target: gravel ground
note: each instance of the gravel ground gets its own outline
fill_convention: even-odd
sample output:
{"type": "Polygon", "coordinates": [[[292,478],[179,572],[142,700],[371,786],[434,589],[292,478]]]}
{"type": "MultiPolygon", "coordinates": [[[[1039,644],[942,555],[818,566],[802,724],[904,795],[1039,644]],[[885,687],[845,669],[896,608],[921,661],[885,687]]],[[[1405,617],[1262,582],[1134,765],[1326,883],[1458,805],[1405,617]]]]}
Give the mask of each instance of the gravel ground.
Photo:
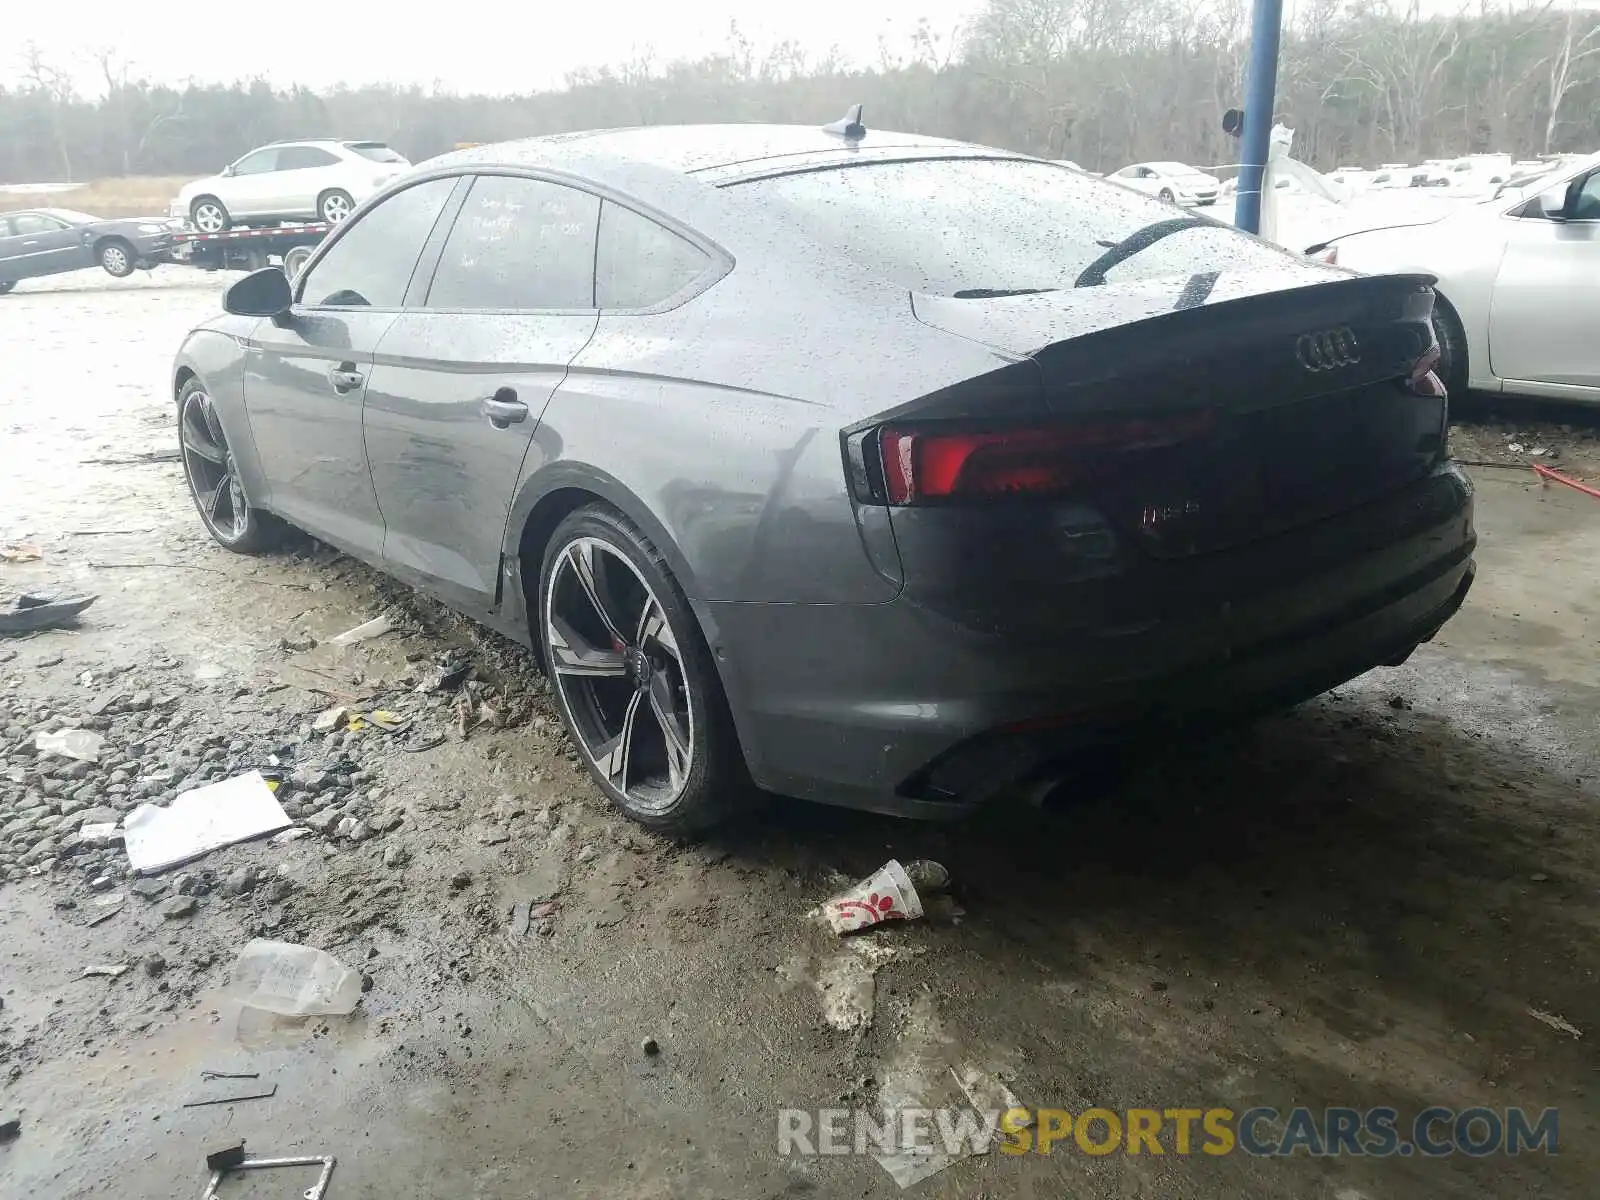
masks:
{"type": "MultiPolygon", "coordinates": [[[[232,1132],[258,1154],[331,1153],[340,1157],[328,1200],[362,1196],[893,1196],[900,1189],[872,1159],[779,1156],[777,1110],[951,1098],[948,1069],[977,1068],[1029,1104],[1070,1109],[1353,1105],[1560,1108],[1560,1154],[1473,1159],[1089,1155],[1063,1144],[1051,1155],[970,1157],[914,1187],[926,1197],[1394,1197],[1593,1196],[1600,848],[1593,730],[1600,707],[1600,506],[1522,471],[1480,471],[1480,581],[1461,616],[1403,667],[1376,672],[1300,709],[1200,746],[1173,746],[1048,810],[1003,810],[949,829],[780,802],[698,846],[661,841],[612,816],[577,767],[527,655],[310,541],[256,561],[229,556],[204,537],[176,467],[166,364],[183,331],[217,304],[217,280],[170,270],[116,285],[92,275],[25,286],[0,303],[0,546],[36,546],[38,561],[0,563],[0,593],[51,585],[99,593],[80,630],[0,642],[0,1115],[20,1117],[20,1134],[0,1147],[0,1194],[59,1197],[200,1195],[206,1141],[232,1132]],[[155,881],[126,878],[117,850],[82,843],[81,825],[256,766],[283,770],[279,795],[309,836],[227,849],[155,881]],[[311,943],[363,973],[366,992],[351,1018],[243,1022],[222,991],[237,948],[253,935],[311,943]],[[842,943],[806,914],[890,856],[941,860],[955,883],[924,920],[842,943]],[[231,1106],[187,1108],[204,1070],[257,1072],[276,1095],[231,1106]],[[409,717],[405,731],[317,732],[316,717],[338,703],[409,717]],[[36,755],[36,733],[89,728],[106,739],[95,764],[36,755]],[[343,650],[327,638],[384,611],[397,631],[343,650]],[[463,689],[425,690],[449,666],[470,668],[463,689]]],[[[1576,414],[1503,415],[1458,426],[1460,456],[1515,464],[1549,458],[1577,474],[1597,461],[1592,429],[1576,414]]]]}

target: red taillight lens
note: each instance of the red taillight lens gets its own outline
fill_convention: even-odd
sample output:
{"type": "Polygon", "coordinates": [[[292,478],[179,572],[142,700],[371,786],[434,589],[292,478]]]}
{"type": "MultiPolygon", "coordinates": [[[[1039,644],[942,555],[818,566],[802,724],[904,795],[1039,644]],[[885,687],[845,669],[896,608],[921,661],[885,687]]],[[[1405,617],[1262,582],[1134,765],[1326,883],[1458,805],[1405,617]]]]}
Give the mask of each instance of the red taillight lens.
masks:
{"type": "Polygon", "coordinates": [[[1419,396],[1431,398],[1443,398],[1446,394],[1446,389],[1435,371],[1441,359],[1441,350],[1438,343],[1435,339],[1414,364],[1408,377],[1407,386],[1412,393],[1419,396]]]}
{"type": "Polygon", "coordinates": [[[886,497],[891,506],[948,500],[1058,494],[1079,488],[1114,471],[1129,453],[1156,449],[1193,438],[1211,427],[1214,415],[1207,410],[1181,414],[1119,419],[1071,426],[959,431],[889,426],[880,431],[879,440],[886,497]]]}

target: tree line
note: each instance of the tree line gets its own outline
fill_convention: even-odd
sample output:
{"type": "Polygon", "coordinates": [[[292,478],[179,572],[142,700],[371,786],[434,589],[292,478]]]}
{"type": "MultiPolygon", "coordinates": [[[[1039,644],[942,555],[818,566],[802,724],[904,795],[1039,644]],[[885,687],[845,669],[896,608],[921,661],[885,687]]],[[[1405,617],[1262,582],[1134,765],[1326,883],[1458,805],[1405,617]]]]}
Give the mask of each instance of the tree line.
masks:
{"type": "MultiPolygon", "coordinates": [[[[904,50],[884,46],[871,66],[808,56],[791,44],[760,53],[734,27],[725,48],[694,61],[658,63],[646,58],[572,75],[562,89],[508,97],[459,94],[440,87],[275,88],[259,79],[228,84],[167,84],[137,77],[110,51],[94,56],[105,86],[94,96],[80,95],[67,71],[24,46],[20,85],[0,89],[0,181],[80,181],[116,175],[193,175],[212,172],[256,145],[277,139],[322,136],[383,139],[417,162],[458,145],[585,128],[681,122],[766,121],[818,124],[838,118],[850,103],[864,103],[868,125],[973,140],[1108,170],[1130,161],[1172,158],[1209,166],[1237,162],[1238,144],[1220,130],[1221,113],[1242,103],[1250,0],[992,0],[959,36],[941,36],[924,25],[904,50]]],[[[1283,33],[1275,118],[1296,129],[1295,156],[1324,168],[1501,150],[1521,156],[1600,147],[1600,11],[1518,2],[1424,17],[1418,0],[1308,0],[1283,33]]]]}

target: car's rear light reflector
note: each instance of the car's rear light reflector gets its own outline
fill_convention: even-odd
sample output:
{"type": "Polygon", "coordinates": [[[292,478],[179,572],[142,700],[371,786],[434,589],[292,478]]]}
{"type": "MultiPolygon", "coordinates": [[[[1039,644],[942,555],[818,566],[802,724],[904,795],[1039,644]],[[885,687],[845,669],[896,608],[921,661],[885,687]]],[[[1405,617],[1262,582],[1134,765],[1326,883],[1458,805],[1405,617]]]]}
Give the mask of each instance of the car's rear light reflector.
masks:
{"type": "Polygon", "coordinates": [[[935,427],[887,426],[878,432],[886,501],[897,506],[932,502],[1058,494],[1077,489],[1112,472],[1128,454],[1173,445],[1193,438],[1212,428],[1213,414],[1207,409],[1174,414],[1117,418],[1066,426],[946,430],[935,427]]]}

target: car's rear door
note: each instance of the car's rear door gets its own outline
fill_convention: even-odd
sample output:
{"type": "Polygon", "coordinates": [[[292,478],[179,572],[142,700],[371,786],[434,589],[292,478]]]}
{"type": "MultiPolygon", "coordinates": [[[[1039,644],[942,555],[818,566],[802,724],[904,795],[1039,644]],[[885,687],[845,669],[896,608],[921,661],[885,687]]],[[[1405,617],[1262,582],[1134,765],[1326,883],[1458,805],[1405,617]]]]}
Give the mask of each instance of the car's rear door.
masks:
{"type": "Polygon", "coordinates": [[[275,170],[263,178],[272,180],[271,210],[279,215],[304,217],[316,214],[318,197],[325,188],[333,185],[330,180],[341,160],[326,148],[312,146],[287,146],[279,149],[275,170]]]}
{"type": "Polygon", "coordinates": [[[1521,217],[1505,218],[1512,226],[1492,292],[1489,333],[1491,369],[1499,378],[1541,384],[1553,394],[1590,399],[1600,388],[1600,339],[1595,338],[1596,314],[1600,309],[1600,173],[1598,169],[1579,182],[1572,195],[1566,220],[1544,218],[1536,202],[1521,217]]]}
{"type": "Polygon", "coordinates": [[[462,181],[453,177],[423,182],[396,193],[339,232],[298,278],[295,303],[287,317],[261,322],[253,332],[245,363],[244,397],[269,490],[268,507],[303,528],[371,561],[381,553],[384,526],[372,483],[362,431],[362,406],[378,343],[398,316],[423,248],[462,181]]]}
{"type": "Polygon", "coordinates": [[[365,436],[377,498],[387,526],[382,555],[389,569],[462,607],[487,613],[495,607],[502,545],[511,499],[545,405],[595,330],[594,257],[601,202],[596,195],[559,182],[522,174],[478,174],[448,234],[435,240],[433,271],[383,337],[365,401],[365,436]]]}
{"type": "Polygon", "coordinates": [[[11,226],[14,236],[10,241],[17,272],[12,278],[29,278],[59,273],[93,265],[92,252],[76,227],[61,219],[47,214],[25,212],[12,215],[11,226]]]}

